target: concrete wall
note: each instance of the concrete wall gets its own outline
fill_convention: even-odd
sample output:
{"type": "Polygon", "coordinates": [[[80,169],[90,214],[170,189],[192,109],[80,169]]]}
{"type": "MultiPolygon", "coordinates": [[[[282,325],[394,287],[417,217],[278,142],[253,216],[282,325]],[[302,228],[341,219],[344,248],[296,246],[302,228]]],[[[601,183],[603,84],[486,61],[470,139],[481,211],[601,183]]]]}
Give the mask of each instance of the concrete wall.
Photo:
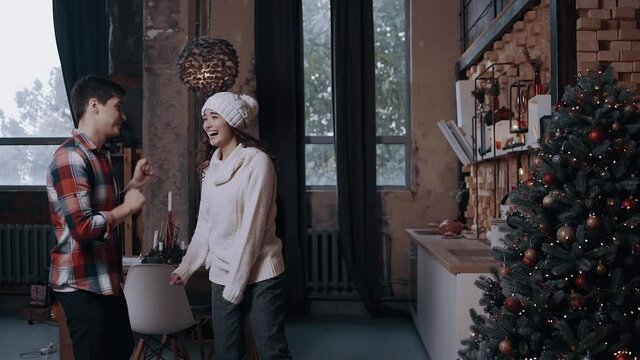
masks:
{"type": "Polygon", "coordinates": [[[191,96],[176,76],[176,61],[178,54],[194,33],[189,29],[195,29],[193,15],[194,1],[163,1],[145,0],[143,7],[143,129],[143,148],[145,156],[151,160],[155,167],[157,177],[149,184],[145,193],[147,201],[144,213],[144,233],[143,250],[145,254],[150,245],[153,230],[159,228],[161,220],[167,217],[167,191],[173,191],[173,206],[174,218],[180,228],[180,239],[188,239],[189,181],[189,120],[193,118],[193,102],[191,96]]]}
{"type": "Polygon", "coordinates": [[[455,64],[460,54],[459,1],[435,0],[429,1],[411,0],[410,36],[411,46],[411,88],[412,182],[410,191],[390,191],[381,193],[382,209],[385,229],[392,236],[392,264],[391,268],[392,280],[401,282],[393,286],[394,296],[399,297],[407,297],[408,287],[402,284],[409,276],[409,265],[408,254],[410,240],[404,229],[424,227],[427,223],[457,216],[457,205],[451,194],[457,188],[458,178],[458,161],[435,123],[442,119],[455,119],[455,64]]]}

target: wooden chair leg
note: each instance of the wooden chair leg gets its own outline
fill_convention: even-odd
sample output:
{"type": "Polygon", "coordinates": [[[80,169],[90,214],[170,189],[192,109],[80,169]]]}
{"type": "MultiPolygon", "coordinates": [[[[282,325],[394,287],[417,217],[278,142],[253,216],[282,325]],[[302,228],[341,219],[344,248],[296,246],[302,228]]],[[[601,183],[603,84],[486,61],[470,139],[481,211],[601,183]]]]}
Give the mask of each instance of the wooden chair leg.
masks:
{"type": "Polygon", "coordinates": [[[142,359],[139,357],[143,354],[143,350],[145,343],[145,339],[144,337],[140,339],[135,349],[133,357],[133,360],[138,360],[142,359]]]}
{"type": "Polygon", "coordinates": [[[163,359],[162,354],[164,351],[165,347],[167,343],[168,337],[166,334],[164,334],[161,339],[160,344],[160,349],[156,356],[156,360],[160,360],[163,359]]]}

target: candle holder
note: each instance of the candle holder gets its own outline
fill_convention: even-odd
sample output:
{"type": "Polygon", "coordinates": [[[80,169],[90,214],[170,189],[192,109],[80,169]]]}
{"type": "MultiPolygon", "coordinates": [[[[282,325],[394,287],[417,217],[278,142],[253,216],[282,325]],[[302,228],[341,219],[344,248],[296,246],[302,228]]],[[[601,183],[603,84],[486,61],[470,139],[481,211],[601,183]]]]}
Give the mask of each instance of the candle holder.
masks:
{"type": "Polygon", "coordinates": [[[509,125],[510,133],[515,133],[519,134],[528,132],[528,112],[529,88],[532,82],[531,80],[517,80],[509,87],[509,106],[516,111],[510,111],[509,125]]]}

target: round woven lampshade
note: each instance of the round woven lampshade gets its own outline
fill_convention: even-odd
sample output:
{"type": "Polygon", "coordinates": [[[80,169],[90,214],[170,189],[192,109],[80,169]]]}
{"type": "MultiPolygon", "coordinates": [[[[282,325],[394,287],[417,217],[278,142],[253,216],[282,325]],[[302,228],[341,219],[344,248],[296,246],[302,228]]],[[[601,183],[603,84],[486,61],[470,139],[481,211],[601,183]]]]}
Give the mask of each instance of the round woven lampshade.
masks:
{"type": "Polygon", "coordinates": [[[205,36],[194,38],[188,42],[178,57],[177,64],[177,71],[179,79],[185,84],[186,88],[194,92],[205,99],[218,92],[230,90],[236,80],[238,75],[238,59],[237,54],[233,46],[227,40],[205,36]]]}

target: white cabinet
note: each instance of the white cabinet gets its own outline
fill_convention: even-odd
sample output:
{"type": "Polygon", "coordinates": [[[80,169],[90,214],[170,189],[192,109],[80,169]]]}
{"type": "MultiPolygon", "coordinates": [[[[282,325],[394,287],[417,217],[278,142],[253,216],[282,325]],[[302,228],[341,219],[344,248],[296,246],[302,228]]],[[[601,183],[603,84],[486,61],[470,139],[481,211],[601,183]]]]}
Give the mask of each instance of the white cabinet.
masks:
{"type": "Polygon", "coordinates": [[[457,352],[461,347],[461,340],[470,337],[470,326],[472,322],[469,313],[469,309],[473,308],[482,313],[482,307],[478,304],[483,292],[474,285],[475,280],[482,274],[452,274],[423,249],[418,246],[417,253],[417,278],[416,307],[413,316],[415,324],[431,360],[448,360],[457,359],[457,352]]]}

